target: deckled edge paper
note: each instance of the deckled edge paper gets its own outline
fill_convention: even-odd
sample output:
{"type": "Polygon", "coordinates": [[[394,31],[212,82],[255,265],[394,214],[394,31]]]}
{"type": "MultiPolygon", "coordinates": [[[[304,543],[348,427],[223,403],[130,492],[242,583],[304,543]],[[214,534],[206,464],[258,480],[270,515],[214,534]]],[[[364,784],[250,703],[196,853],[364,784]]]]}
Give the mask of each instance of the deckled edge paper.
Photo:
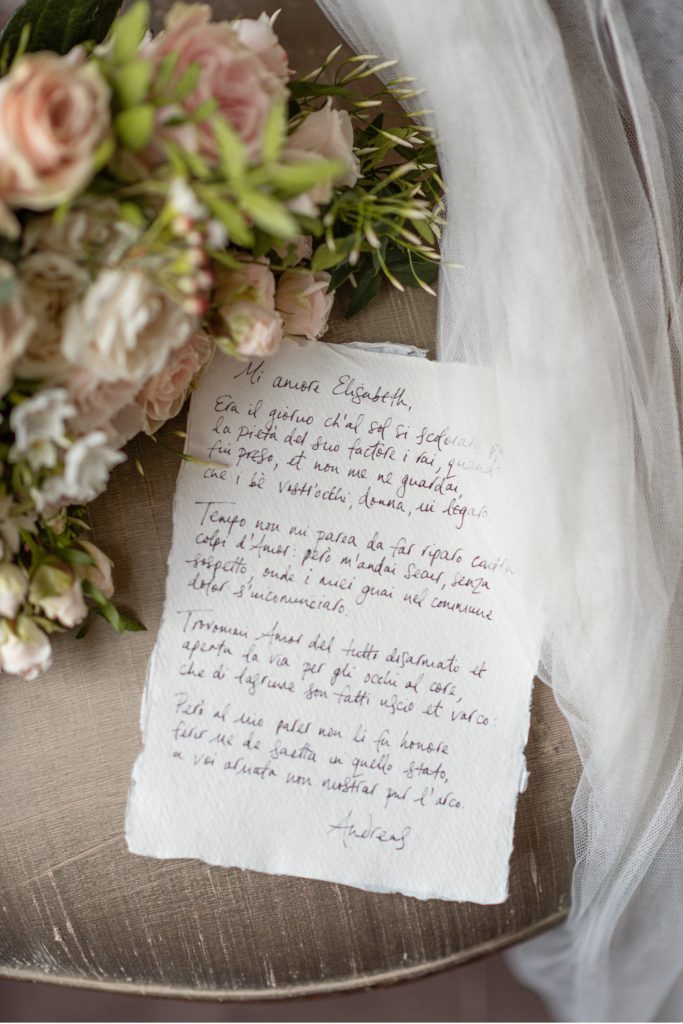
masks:
{"type": "MultiPolygon", "coordinates": [[[[512,567],[506,564],[504,500],[509,500],[510,485],[496,489],[504,468],[496,432],[495,407],[484,372],[476,370],[320,345],[286,349],[245,383],[244,366],[220,358],[193,399],[186,451],[220,464],[214,444],[217,421],[233,430],[226,478],[206,480],[202,467],[183,464],[177,486],[164,618],[150,663],[141,719],[145,746],[136,764],[125,823],[130,851],[154,857],[197,857],[209,863],[336,881],[379,892],[493,903],[506,899],[517,795],[527,779],[524,755],[535,661],[535,633],[512,567]],[[436,509],[418,512],[429,489],[415,484],[434,454],[434,444],[394,438],[396,453],[412,471],[403,510],[361,503],[365,489],[354,475],[343,507],[281,492],[292,472],[268,462],[256,504],[239,471],[252,460],[241,457],[255,438],[236,439],[258,397],[264,407],[291,411],[298,403],[313,415],[312,431],[300,447],[313,459],[313,436],[327,438],[345,428],[323,426],[337,417],[364,417],[356,432],[368,451],[385,423],[385,434],[407,429],[412,440],[446,431],[454,445],[437,444],[441,472],[455,454],[454,490],[437,489],[436,509]],[[234,638],[226,681],[193,676],[202,666],[209,675],[216,659],[211,653],[196,654],[191,667],[177,625],[189,603],[182,592],[193,579],[200,588],[216,573],[213,566],[196,569],[197,511],[227,498],[245,521],[248,573],[270,571],[274,593],[320,593],[321,565],[305,552],[320,528],[331,534],[357,529],[356,580],[344,614],[278,605],[275,617],[257,580],[247,598],[232,582],[203,602],[215,618],[245,627],[250,636],[234,638]],[[374,621],[380,667],[385,669],[396,642],[406,651],[411,628],[419,635],[421,654],[444,666],[455,645],[461,664],[456,673],[433,671],[434,678],[417,684],[436,688],[416,695],[414,712],[390,712],[386,700],[396,698],[396,687],[379,681],[362,685],[361,659],[351,659],[352,683],[341,674],[345,658],[320,658],[327,681],[313,688],[334,701],[345,685],[353,698],[366,689],[369,702],[355,709],[304,696],[300,678],[306,658],[293,656],[280,681],[293,681],[295,693],[251,686],[240,662],[257,636],[267,634],[276,619],[280,636],[292,636],[305,623],[303,643],[326,630],[341,650],[374,621]],[[377,524],[390,542],[443,536],[443,519],[455,520],[449,535],[461,541],[468,574],[473,556],[494,569],[479,572],[480,585],[451,587],[451,579],[403,580],[390,597],[371,594],[355,609],[359,578],[371,580],[375,570],[365,548],[377,524]],[[296,521],[312,520],[310,536],[292,548],[289,578],[274,545],[264,554],[258,521],[290,528],[294,504],[296,521]],[[439,599],[438,588],[471,591],[469,605],[486,609],[490,617],[403,605],[418,583],[427,583],[427,598],[448,603],[450,593],[439,599]],[[233,738],[225,748],[217,737],[228,694],[233,738]],[[276,776],[240,774],[235,764],[260,768],[269,763],[276,776]],[[246,724],[262,717],[259,752],[239,746],[260,739],[246,724]],[[424,711],[441,702],[441,715],[462,715],[446,725],[424,711]],[[329,746],[313,732],[321,727],[344,735],[329,746]],[[451,742],[445,765],[427,749],[451,742]],[[372,399],[379,392],[402,395],[405,405],[372,399]],[[466,677],[482,668],[482,642],[493,654],[480,676],[466,677]],[[360,724],[369,735],[354,749],[352,732],[360,724]],[[367,791],[361,794],[342,783],[360,776],[367,791]],[[357,750],[375,743],[375,756],[357,757],[357,750]],[[377,740],[388,732],[390,758],[380,763],[387,750],[377,740]],[[406,726],[414,751],[400,749],[406,726]],[[228,391],[233,394],[237,413],[225,411],[228,391]],[[297,386],[317,379],[316,391],[297,390],[297,386]],[[276,377],[293,385],[272,387],[276,377]],[[489,720],[475,728],[471,716],[489,720]],[[471,683],[486,678],[475,694],[471,683]],[[354,755],[362,767],[349,768],[354,755]]],[[[285,430],[263,445],[280,463],[285,430]]],[[[322,472],[311,464],[297,482],[318,486],[322,472]]],[[[356,457],[337,453],[337,469],[346,475],[356,457]]],[[[402,667],[393,682],[400,688],[414,684],[402,667]]],[[[350,555],[336,545],[332,569],[350,555]]],[[[378,470],[373,456],[366,467],[374,484],[378,470]]],[[[374,496],[389,496],[393,489],[382,482],[374,496]]],[[[266,429],[260,409],[251,428],[266,429]]],[[[222,549],[235,556],[229,536],[222,549]]]]}

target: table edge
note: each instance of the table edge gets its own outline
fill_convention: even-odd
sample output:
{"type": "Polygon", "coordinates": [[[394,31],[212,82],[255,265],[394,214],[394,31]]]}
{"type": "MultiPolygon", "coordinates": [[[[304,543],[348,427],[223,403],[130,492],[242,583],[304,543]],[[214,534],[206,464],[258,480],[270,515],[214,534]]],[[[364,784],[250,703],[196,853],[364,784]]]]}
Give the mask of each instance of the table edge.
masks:
{"type": "Polygon", "coordinates": [[[347,993],[416,980],[491,955],[519,942],[523,942],[562,923],[567,918],[568,910],[564,909],[530,925],[513,936],[501,936],[446,956],[409,967],[378,971],[364,976],[330,979],[303,985],[257,989],[203,989],[151,983],[147,984],[110,979],[105,981],[61,973],[53,974],[35,969],[0,964],[0,980],[50,984],[64,987],[126,995],[176,999],[199,1002],[230,1002],[239,1003],[273,1001],[347,993]]]}

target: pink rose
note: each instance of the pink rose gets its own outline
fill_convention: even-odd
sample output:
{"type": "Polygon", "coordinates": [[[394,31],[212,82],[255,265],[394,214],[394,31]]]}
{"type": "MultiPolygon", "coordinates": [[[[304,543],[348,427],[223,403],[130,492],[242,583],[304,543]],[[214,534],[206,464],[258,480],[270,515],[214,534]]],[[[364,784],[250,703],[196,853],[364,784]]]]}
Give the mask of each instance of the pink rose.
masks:
{"type": "Polygon", "coordinates": [[[219,311],[229,333],[230,340],[236,347],[239,354],[246,357],[261,357],[272,355],[277,349],[282,338],[282,321],[279,315],[274,312],[247,301],[242,301],[226,307],[221,307],[219,311]]]}
{"type": "MultiPolygon", "coordinates": [[[[288,159],[293,160],[305,158],[310,159],[312,155],[343,162],[345,169],[336,180],[337,184],[352,187],[360,177],[360,165],[353,149],[353,127],[348,111],[334,109],[330,99],[324,107],[308,115],[287,140],[286,155],[288,159]]],[[[313,197],[315,202],[328,201],[321,193],[325,186],[318,186],[313,197]]]]}
{"type": "Polygon", "coordinates": [[[243,261],[240,270],[228,270],[221,272],[216,285],[216,306],[224,307],[240,301],[246,301],[274,311],[275,281],[274,276],[267,264],[243,261]]]}
{"type": "Polygon", "coordinates": [[[275,247],[275,251],[280,260],[289,260],[291,265],[297,264],[304,260],[310,260],[312,256],[312,236],[299,236],[293,241],[285,242],[280,245],[275,247]]]}
{"type": "Polygon", "coordinates": [[[203,332],[199,331],[186,344],[172,352],[166,366],[148,381],[134,399],[142,409],[145,417],[145,431],[150,434],[154,433],[163,423],[177,415],[186,399],[192,383],[211,357],[213,346],[211,339],[203,332]]]}
{"type": "Polygon", "coordinates": [[[91,178],[94,152],[110,131],[110,90],[94,64],[85,62],[81,51],[73,51],[66,57],[45,53],[29,54],[20,59],[9,74],[0,81],[0,197],[11,206],[40,210],[56,206],[74,196],[86,186],[91,178]]]}
{"type": "Polygon", "coordinates": [[[257,55],[268,71],[284,82],[287,82],[290,76],[287,53],[280,44],[278,38],[273,29],[270,18],[263,12],[258,19],[242,18],[232,23],[235,31],[240,42],[257,55]]]}
{"type": "MultiPolygon", "coordinates": [[[[201,105],[210,100],[217,101],[219,113],[223,115],[246,144],[252,157],[258,158],[264,122],[275,99],[285,98],[286,92],[283,84],[251,49],[241,43],[236,30],[225,22],[211,23],[211,9],[206,5],[176,4],[169,14],[165,29],[143,49],[143,55],[157,65],[169,54],[178,55],[172,79],[176,82],[190,65],[195,64],[200,68],[200,77],[195,89],[181,101],[181,108],[190,115],[201,105]]],[[[211,124],[199,123],[198,130],[200,151],[207,159],[214,160],[219,156],[211,124]]]]}
{"type": "Polygon", "coordinates": [[[334,299],[334,292],[327,291],[331,278],[327,272],[293,271],[286,271],[279,279],[276,292],[276,307],[283,317],[285,333],[314,340],[325,333],[334,299]]]}

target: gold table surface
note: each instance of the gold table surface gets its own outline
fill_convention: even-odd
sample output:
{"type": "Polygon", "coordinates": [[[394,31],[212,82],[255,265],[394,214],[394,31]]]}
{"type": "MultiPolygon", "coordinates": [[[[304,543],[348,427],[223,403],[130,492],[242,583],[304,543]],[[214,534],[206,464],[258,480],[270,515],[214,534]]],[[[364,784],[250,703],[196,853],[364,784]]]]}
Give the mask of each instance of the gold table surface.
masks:
{"type": "MultiPolygon", "coordinates": [[[[258,999],[335,991],[408,978],[449,966],[520,940],[563,919],[568,905],[572,863],[571,802],[578,776],[578,760],[566,725],[546,687],[535,684],[527,757],[531,783],[519,801],[508,901],[491,907],[369,893],[336,884],[208,866],[197,861],[161,861],[129,855],[122,830],[131,769],[140,747],[139,711],[147,664],[161,616],[172,521],[172,500],[179,459],[144,437],[131,443],[128,461],[115,471],[108,492],[91,507],[95,540],[115,558],[118,601],[140,613],[149,632],[119,637],[99,620],[81,642],[64,636],[55,643],[55,668],[33,684],[2,677],[0,690],[0,976],[199,998],[258,999]],[[137,474],[135,458],[144,466],[144,477],[137,474]]],[[[427,294],[387,291],[370,310],[350,322],[336,312],[327,340],[401,340],[428,347],[434,335],[435,303],[427,294]]],[[[312,67],[336,43],[336,34],[310,0],[286,0],[278,27],[297,69],[312,67]]],[[[218,15],[235,16],[235,4],[213,3],[218,15]]],[[[263,4],[248,2],[239,5],[242,14],[258,14],[263,4]]]]}

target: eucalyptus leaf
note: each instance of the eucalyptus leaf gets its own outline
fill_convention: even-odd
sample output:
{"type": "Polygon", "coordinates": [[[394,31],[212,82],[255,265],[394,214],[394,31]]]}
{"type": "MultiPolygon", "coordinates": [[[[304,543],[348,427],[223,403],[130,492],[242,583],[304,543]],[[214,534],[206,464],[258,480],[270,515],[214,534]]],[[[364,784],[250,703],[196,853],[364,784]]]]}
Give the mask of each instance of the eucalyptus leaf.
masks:
{"type": "Polygon", "coordinates": [[[27,48],[29,52],[49,50],[63,55],[79,43],[90,42],[99,43],[104,40],[119,10],[122,0],[27,0],[12,15],[0,37],[0,52],[2,59],[0,74],[7,71],[16,53],[25,26],[31,26],[27,48]]]}

